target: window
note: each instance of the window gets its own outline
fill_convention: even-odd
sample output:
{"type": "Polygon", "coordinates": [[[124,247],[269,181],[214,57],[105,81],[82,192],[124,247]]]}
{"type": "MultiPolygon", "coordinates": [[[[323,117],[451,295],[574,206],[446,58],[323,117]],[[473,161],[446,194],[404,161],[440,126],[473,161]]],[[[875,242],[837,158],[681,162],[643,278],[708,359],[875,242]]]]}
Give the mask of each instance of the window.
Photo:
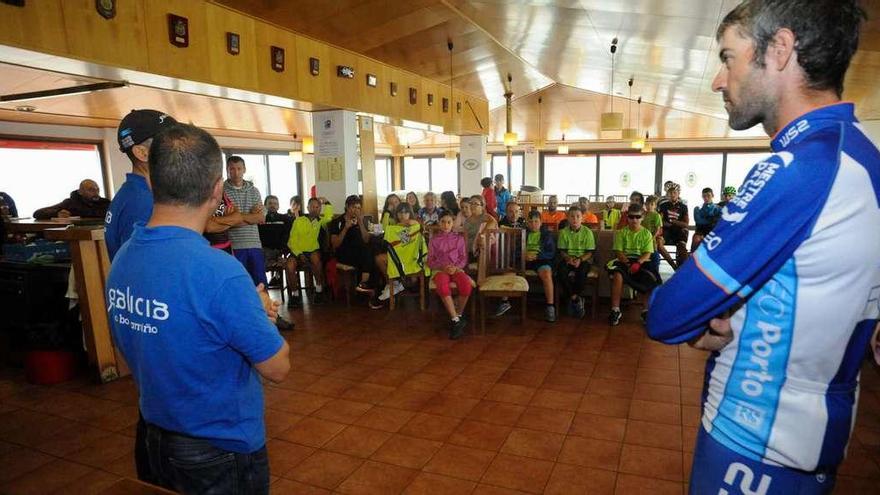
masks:
{"type": "Polygon", "coordinates": [[[748,173],[755,164],[756,164],[771,155],[768,151],[763,153],[728,153],[727,157],[726,172],[724,182],[725,186],[733,186],[737,188],[743,183],[748,173]]]}
{"type": "Polygon", "coordinates": [[[556,194],[559,198],[560,202],[564,203],[566,195],[588,196],[596,193],[596,181],[597,159],[595,155],[580,156],[576,155],[542,155],[542,188],[545,194],[556,194]]]}
{"type": "Polygon", "coordinates": [[[524,177],[524,153],[513,153],[511,167],[508,167],[507,158],[506,154],[492,154],[491,175],[493,179],[496,174],[500,174],[504,175],[506,182],[506,187],[514,194],[522,188],[524,177]]]}
{"type": "Polygon", "coordinates": [[[102,164],[97,145],[92,144],[10,140],[0,140],[0,163],[6,164],[3,191],[10,195],[15,202],[20,217],[30,217],[35,210],[56,204],[69,197],[71,191],[76,190],[82,180],[91,179],[99,185],[102,198],[108,196],[103,179],[102,164]]]}
{"type": "Polygon", "coordinates": [[[634,191],[638,191],[647,196],[653,193],[656,162],[656,157],[652,154],[602,154],[599,159],[599,194],[603,196],[614,195],[623,195],[628,196],[634,191]]]}
{"type": "Polygon", "coordinates": [[[246,170],[244,179],[251,182],[259,191],[263,199],[270,194],[279,197],[279,202],[282,206],[288,204],[290,197],[297,195],[303,196],[301,176],[301,163],[295,163],[288,152],[276,151],[230,150],[223,150],[224,158],[223,178],[227,177],[225,161],[229,156],[234,155],[241,157],[245,162],[246,170]]]}
{"type": "Polygon", "coordinates": [[[443,157],[404,157],[403,168],[403,178],[402,187],[408,191],[425,192],[432,191],[438,194],[447,190],[458,192],[458,161],[448,161],[443,157]]]}
{"type": "MultiPolygon", "coordinates": [[[[693,208],[702,205],[702,189],[709,186],[713,189],[717,202],[721,189],[723,153],[693,154],[668,154],[663,155],[663,183],[670,180],[677,183],[681,186],[681,196],[686,202],[691,212],[693,208]]],[[[692,213],[690,219],[693,223],[692,213]]]]}

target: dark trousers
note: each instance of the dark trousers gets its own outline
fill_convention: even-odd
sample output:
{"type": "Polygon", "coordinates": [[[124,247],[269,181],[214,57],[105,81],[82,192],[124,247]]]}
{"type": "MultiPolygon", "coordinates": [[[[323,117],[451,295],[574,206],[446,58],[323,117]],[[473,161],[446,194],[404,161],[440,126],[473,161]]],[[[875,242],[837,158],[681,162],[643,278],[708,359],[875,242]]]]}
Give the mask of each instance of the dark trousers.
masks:
{"type": "Polygon", "coordinates": [[[563,289],[564,293],[569,296],[574,295],[582,295],[586,286],[587,275],[589,274],[591,266],[589,262],[583,262],[576,268],[562,260],[559,265],[557,272],[558,277],[563,289]]]}
{"type": "Polygon", "coordinates": [[[355,249],[336,249],[336,257],[338,262],[355,267],[359,272],[369,274],[368,284],[374,287],[378,286],[382,279],[382,275],[378,270],[375,260],[375,250],[371,248],[355,249]]]}
{"type": "Polygon", "coordinates": [[[184,494],[221,495],[219,494],[263,495],[269,493],[269,475],[268,454],[265,446],[249,455],[226,451],[212,446],[208,440],[175,433],[144,422],[144,445],[148,460],[148,472],[144,478],[141,472],[142,466],[138,465],[138,478],[184,494]]]}

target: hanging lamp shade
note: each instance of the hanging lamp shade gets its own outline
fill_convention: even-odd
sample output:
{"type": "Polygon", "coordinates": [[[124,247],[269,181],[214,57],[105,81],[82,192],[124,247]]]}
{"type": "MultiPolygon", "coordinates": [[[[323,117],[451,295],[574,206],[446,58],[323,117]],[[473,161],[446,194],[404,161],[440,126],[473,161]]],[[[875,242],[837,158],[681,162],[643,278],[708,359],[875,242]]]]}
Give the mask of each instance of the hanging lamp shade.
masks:
{"type": "Polygon", "coordinates": [[[600,127],[601,131],[620,131],[623,127],[624,114],[620,112],[606,112],[601,114],[600,121],[600,127]]]}
{"type": "Polygon", "coordinates": [[[639,134],[638,129],[632,128],[623,128],[622,131],[622,139],[632,141],[638,139],[639,134]]]}
{"type": "Polygon", "coordinates": [[[302,142],[302,149],[303,153],[314,154],[314,141],[313,137],[309,136],[304,136],[302,142]]]}
{"type": "Polygon", "coordinates": [[[569,154],[569,148],[567,144],[565,142],[565,137],[563,133],[562,140],[562,141],[558,147],[557,152],[557,153],[561,155],[565,155],[569,154]]]}
{"type": "Polygon", "coordinates": [[[632,140],[632,141],[630,145],[632,149],[637,149],[642,150],[645,145],[645,141],[644,139],[640,139],[637,137],[632,140]]]}
{"type": "Polygon", "coordinates": [[[504,135],[504,145],[508,147],[513,147],[518,145],[518,137],[517,133],[513,132],[506,132],[504,135]]]}

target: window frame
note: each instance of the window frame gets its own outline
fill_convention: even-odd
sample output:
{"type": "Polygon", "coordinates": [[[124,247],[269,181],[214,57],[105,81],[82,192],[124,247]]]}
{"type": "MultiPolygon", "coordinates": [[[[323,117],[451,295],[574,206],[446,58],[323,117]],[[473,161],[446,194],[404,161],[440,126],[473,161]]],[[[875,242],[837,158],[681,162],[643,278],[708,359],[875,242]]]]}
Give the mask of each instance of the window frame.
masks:
{"type": "MultiPolygon", "coordinates": [[[[522,158],[521,165],[521,170],[522,182],[520,189],[522,185],[526,185],[525,180],[525,151],[514,151],[512,154],[512,162],[514,157],[519,156],[522,158]]],[[[505,152],[491,152],[490,154],[489,167],[490,177],[494,180],[493,166],[495,157],[498,156],[506,158],[508,154],[505,152]]],[[[506,167],[507,169],[505,174],[505,181],[509,189],[513,192],[512,185],[512,164],[508,164],[506,167]]]]}
{"type": "Polygon", "coordinates": [[[111,185],[111,179],[112,175],[104,148],[105,141],[98,139],[85,139],[54,137],[48,137],[27,135],[5,134],[0,133],[0,140],[28,141],[32,142],[82,144],[95,145],[97,149],[100,163],[102,182],[102,188],[104,192],[104,197],[112,200],[115,195],[116,190],[111,185]]]}
{"type": "MultiPolygon", "coordinates": [[[[428,191],[439,193],[434,191],[433,176],[433,160],[441,160],[445,162],[446,158],[442,155],[430,154],[432,155],[408,155],[401,157],[401,165],[400,169],[401,175],[400,180],[401,190],[408,190],[405,179],[406,175],[406,169],[407,159],[428,159],[428,182],[429,186],[428,191]]],[[[460,194],[461,188],[460,155],[456,160],[456,178],[457,186],[456,195],[460,194]]]]}
{"type": "MultiPolygon", "coordinates": [[[[269,171],[269,163],[268,156],[272,155],[277,156],[289,156],[292,151],[256,149],[238,148],[220,148],[225,157],[232,155],[263,155],[263,167],[265,167],[265,171],[268,191],[261,191],[264,199],[269,195],[275,195],[272,190],[272,186],[271,175],[269,171]]],[[[294,162],[297,181],[296,194],[305,201],[310,198],[305,198],[303,187],[302,160],[294,162]]],[[[288,198],[280,198],[285,200],[281,202],[282,206],[288,198]]],[[[224,157],[224,174],[226,165],[224,157]]]]}

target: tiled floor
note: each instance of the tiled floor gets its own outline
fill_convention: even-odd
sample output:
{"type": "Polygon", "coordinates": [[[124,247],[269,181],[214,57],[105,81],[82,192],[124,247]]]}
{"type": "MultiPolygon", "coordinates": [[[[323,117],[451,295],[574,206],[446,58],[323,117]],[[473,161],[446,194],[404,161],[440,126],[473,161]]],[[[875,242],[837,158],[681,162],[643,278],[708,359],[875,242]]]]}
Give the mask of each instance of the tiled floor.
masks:
{"type": "MultiPolygon", "coordinates": [[[[694,440],[700,415],[700,391],[705,354],[684,346],[670,347],[646,340],[635,310],[626,315],[622,325],[612,330],[602,321],[574,321],[564,317],[554,325],[540,321],[537,306],[523,327],[511,315],[488,325],[488,336],[468,336],[457,343],[446,340],[444,321],[434,301],[434,313],[420,313],[409,300],[395,313],[331,305],[292,314],[299,328],[290,335],[293,369],[284,384],[266,387],[266,411],[273,493],[313,494],[514,494],[519,493],[680,494],[686,491],[694,440]]],[[[135,388],[129,378],[101,386],[79,380],[53,387],[28,386],[19,370],[0,369],[0,494],[95,493],[121,476],[133,477],[133,427],[137,417],[135,388]]],[[[880,376],[874,366],[865,365],[858,422],[836,494],[880,493],[880,376]]]]}

